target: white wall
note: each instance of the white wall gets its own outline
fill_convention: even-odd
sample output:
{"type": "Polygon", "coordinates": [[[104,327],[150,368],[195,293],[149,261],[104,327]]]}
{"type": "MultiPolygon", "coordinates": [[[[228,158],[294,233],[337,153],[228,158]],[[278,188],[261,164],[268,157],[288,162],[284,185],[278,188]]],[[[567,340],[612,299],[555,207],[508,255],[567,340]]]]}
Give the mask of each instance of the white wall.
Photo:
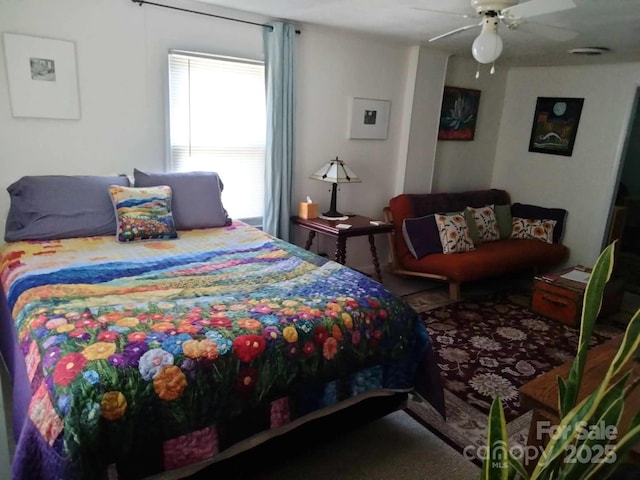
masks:
{"type": "Polygon", "coordinates": [[[571,249],[570,263],[593,264],[599,254],[606,229],[609,209],[616,181],[625,136],[636,91],[640,83],[640,63],[609,65],[533,68],[521,67],[509,70],[492,181],[492,187],[506,189],[511,195],[513,201],[567,209],[569,213],[563,242],[571,249]],[[536,102],[538,96],[547,97],[581,97],[585,99],[572,157],[527,152],[536,102]]]}
{"type": "MultiPolygon", "coordinates": [[[[61,0],[54,2],[25,0],[1,3],[0,31],[71,40],[76,43],[82,119],[76,121],[15,118],[11,116],[4,58],[0,55],[0,156],[3,189],[23,175],[50,174],[87,174],[108,175],[120,172],[131,173],[134,167],[157,171],[164,170],[166,158],[166,60],[170,47],[258,59],[262,58],[262,30],[258,27],[150,6],[141,7],[127,0],[61,0]]],[[[298,96],[294,207],[309,194],[319,202],[322,211],[328,207],[330,195],[325,184],[307,178],[329,158],[341,157],[360,177],[363,183],[343,186],[338,194],[338,208],[379,218],[383,207],[396,192],[397,176],[404,174],[401,142],[406,142],[408,125],[402,121],[408,81],[411,47],[376,37],[363,36],[315,26],[302,25],[298,43],[298,96]],[[348,100],[353,96],[390,100],[391,108],[388,139],[384,140],[348,140],[348,100]]],[[[174,5],[256,21],[267,19],[184,0],[177,0],[174,5]]],[[[369,265],[368,244],[349,240],[348,265],[359,266],[369,265]]],[[[3,193],[0,197],[0,218],[5,219],[9,206],[9,196],[3,193]]],[[[381,258],[385,258],[386,240],[380,236],[381,258]]],[[[439,98],[440,91],[419,93],[439,98]]],[[[434,155],[417,149],[416,156],[434,155]]],[[[444,77],[444,65],[435,74],[444,77]]],[[[329,244],[325,251],[334,252],[329,244]]]]}
{"type": "MultiPolygon", "coordinates": [[[[124,2],[71,0],[63,2],[42,2],[28,0],[21,2],[3,2],[0,18],[0,31],[33,35],[76,41],[81,109],[81,120],[56,120],[12,118],[3,54],[0,64],[0,160],[2,167],[3,187],[25,174],[79,173],[110,174],[128,167],[129,161],[162,156],[162,146],[148,139],[149,132],[156,130],[148,115],[144,32],[142,18],[143,12],[124,2]]],[[[8,209],[8,194],[0,196],[0,217],[4,219],[8,209]]]]}
{"type": "Polygon", "coordinates": [[[490,188],[502,110],[508,69],[497,64],[495,74],[490,75],[488,66],[482,66],[479,79],[475,78],[478,63],[470,59],[453,56],[449,60],[445,85],[479,90],[481,91],[478,116],[474,138],[472,141],[461,141],[441,140],[437,142],[433,190],[435,192],[446,192],[472,190],[490,188]]]}
{"type": "MultiPolygon", "coordinates": [[[[342,185],[338,194],[338,210],[354,212],[379,219],[390,198],[399,193],[395,186],[410,183],[410,187],[425,192],[429,190],[433,168],[433,154],[437,133],[437,124],[447,56],[441,52],[429,51],[368,36],[356,36],[341,31],[305,26],[303,36],[299,41],[297,149],[294,198],[301,202],[308,195],[320,203],[320,212],[328,209],[330,197],[328,185],[307,178],[330,159],[339,156],[361,179],[362,183],[342,185]],[[350,96],[391,100],[388,138],[384,140],[354,140],[348,138],[350,96]],[[419,131],[413,131],[417,123],[419,131]]],[[[350,238],[347,247],[347,264],[370,271],[371,260],[367,238],[350,238]]],[[[376,243],[381,263],[386,263],[388,248],[387,236],[377,236],[376,243]]],[[[320,238],[319,251],[334,253],[334,242],[320,238]]],[[[297,230],[295,243],[303,244],[307,233],[297,230]]]]}
{"type": "MultiPolygon", "coordinates": [[[[340,212],[354,212],[375,218],[381,218],[382,210],[394,193],[395,165],[401,137],[403,102],[405,84],[409,63],[410,47],[402,44],[394,44],[376,37],[357,36],[341,31],[305,25],[298,43],[298,83],[296,153],[294,201],[303,201],[307,195],[319,203],[320,212],[328,210],[330,198],[330,184],[307,178],[329,160],[338,156],[359,176],[363,183],[341,185],[337,197],[337,207],[340,212]],[[348,138],[350,97],[391,100],[388,136],[386,140],[357,140],[348,138]]],[[[371,264],[368,241],[364,237],[349,239],[347,246],[347,264],[362,267],[371,264]]],[[[383,235],[376,238],[381,260],[386,258],[387,240],[383,235]]],[[[319,250],[332,254],[335,250],[334,242],[320,238],[319,250]]],[[[303,245],[306,232],[295,229],[295,242],[303,245]]]]}
{"type": "Polygon", "coordinates": [[[435,153],[438,131],[439,115],[448,60],[448,55],[436,50],[432,50],[420,47],[415,76],[414,92],[409,129],[409,134],[403,192],[408,193],[429,193],[432,189],[434,171],[435,153]]]}
{"type": "MultiPolygon", "coordinates": [[[[3,2],[0,18],[0,31],[70,40],[76,43],[81,110],[81,120],[50,120],[12,117],[3,55],[0,62],[0,160],[2,167],[3,188],[24,175],[45,174],[84,174],[107,175],[119,172],[132,173],[134,167],[158,171],[165,167],[165,100],[168,48],[193,49],[252,58],[262,58],[261,28],[153,7],[140,7],[127,0],[67,0],[55,2],[27,0],[19,2],[3,2]]],[[[3,193],[0,197],[0,218],[5,219],[10,197],[3,193]]],[[[182,2],[187,8],[202,5],[182,2]]]]}

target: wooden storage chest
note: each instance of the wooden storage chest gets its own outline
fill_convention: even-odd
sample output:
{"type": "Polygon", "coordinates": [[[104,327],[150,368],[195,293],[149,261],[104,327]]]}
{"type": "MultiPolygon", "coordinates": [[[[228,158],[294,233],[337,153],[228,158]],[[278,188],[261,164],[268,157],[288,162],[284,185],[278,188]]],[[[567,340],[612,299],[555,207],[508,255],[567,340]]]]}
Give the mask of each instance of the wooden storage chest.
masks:
{"type": "MultiPolygon", "coordinates": [[[[574,270],[590,273],[592,269],[578,265],[555,272],[534,277],[531,309],[535,312],[546,317],[556,320],[568,325],[577,327],[581,319],[583,301],[586,283],[568,279],[562,276],[574,270]]],[[[605,290],[600,316],[606,316],[618,311],[622,302],[623,288],[621,280],[611,278],[605,290]]]]}

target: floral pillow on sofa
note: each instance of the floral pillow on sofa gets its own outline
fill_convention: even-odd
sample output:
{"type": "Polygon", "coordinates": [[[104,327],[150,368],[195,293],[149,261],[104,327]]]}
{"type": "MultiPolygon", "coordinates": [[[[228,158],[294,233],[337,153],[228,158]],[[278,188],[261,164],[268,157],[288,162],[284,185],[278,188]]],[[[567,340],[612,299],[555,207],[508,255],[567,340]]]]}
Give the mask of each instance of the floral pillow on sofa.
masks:
{"type": "Polygon", "coordinates": [[[497,240],[500,238],[500,232],[493,204],[478,208],[468,207],[465,209],[469,214],[473,222],[478,234],[478,241],[482,243],[497,240]]]}
{"type": "Polygon", "coordinates": [[[436,214],[435,218],[439,233],[442,245],[443,253],[460,253],[475,250],[471,235],[464,217],[464,212],[459,213],[445,214],[436,214]]]}
{"type": "Polygon", "coordinates": [[[555,222],[553,236],[553,243],[560,243],[561,241],[564,228],[568,212],[564,209],[560,208],[548,208],[535,205],[524,204],[518,203],[514,203],[511,207],[511,213],[513,218],[517,217],[525,219],[548,220],[554,220],[555,222]]]}
{"type": "Polygon", "coordinates": [[[543,241],[547,243],[553,243],[553,238],[554,228],[556,224],[556,220],[546,220],[526,219],[518,217],[513,217],[512,230],[512,238],[529,239],[534,239],[543,241]]]}

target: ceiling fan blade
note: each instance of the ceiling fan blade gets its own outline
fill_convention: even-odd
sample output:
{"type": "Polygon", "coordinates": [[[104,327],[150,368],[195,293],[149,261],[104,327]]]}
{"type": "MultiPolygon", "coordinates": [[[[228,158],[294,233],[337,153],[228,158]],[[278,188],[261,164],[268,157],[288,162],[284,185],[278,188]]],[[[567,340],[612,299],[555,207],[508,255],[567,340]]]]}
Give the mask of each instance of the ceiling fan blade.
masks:
{"type": "Polygon", "coordinates": [[[431,42],[450,36],[479,26],[483,23],[482,22],[478,24],[467,25],[448,32],[429,39],[428,41],[431,42]]]}
{"type": "Polygon", "coordinates": [[[476,15],[454,12],[446,11],[430,9],[419,7],[412,6],[410,9],[421,11],[447,15],[464,18],[472,18],[476,15]]]}
{"type": "Polygon", "coordinates": [[[518,28],[533,34],[553,40],[561,42],[572,40],[578,36],[579,32],[561,27],[552,26],[552,25],[536,23],[527,21],[522,23],[518,28]]]}
{"type": "Polygon", "coordinates": [[[501,14],[506,17],[525,18],[562,11],[576,7],[576,6],[573,0],[531,0],[526,2],[517,4],[515,6],[502,9],[501,14]]]}

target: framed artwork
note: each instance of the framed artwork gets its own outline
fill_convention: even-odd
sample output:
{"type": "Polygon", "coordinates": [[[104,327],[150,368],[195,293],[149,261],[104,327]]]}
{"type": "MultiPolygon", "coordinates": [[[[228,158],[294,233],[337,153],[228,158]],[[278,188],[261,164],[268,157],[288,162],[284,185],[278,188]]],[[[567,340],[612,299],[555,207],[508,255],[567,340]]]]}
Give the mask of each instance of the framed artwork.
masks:
{"type": "Polygon", "coordinates": [[[474,139],[476,123],[478,114],[480,97],[481,92],[478,90],[447,86],[445,86],[443,96],[438,135],[438,140],[461,140],[470,141],[474,139]]]}
{"type": "Polygon", "coordinates": [[[583,98],[538,97],[534,116],[529,145],[529,151],[534,152],[558,155],[571,156],[574,145],[584,100],[583,98]]]}
{"type": "Polygon", "coordinates": [[[68,119],[80,119],[80,109],[76,60],[75,43],[70,41],[57,40],[18,34],[4,33],[3,37],[12,113],[13,117],[26,117],[68,119]]]}
{"type": "Polygon", "coordinates": [[[387,137],[390,107],[391,102],[387,100],[381,100],[360,98],[354,97],[351,104],[351,117],[349,138],[354,139],[386,139],[387,137]]]}

